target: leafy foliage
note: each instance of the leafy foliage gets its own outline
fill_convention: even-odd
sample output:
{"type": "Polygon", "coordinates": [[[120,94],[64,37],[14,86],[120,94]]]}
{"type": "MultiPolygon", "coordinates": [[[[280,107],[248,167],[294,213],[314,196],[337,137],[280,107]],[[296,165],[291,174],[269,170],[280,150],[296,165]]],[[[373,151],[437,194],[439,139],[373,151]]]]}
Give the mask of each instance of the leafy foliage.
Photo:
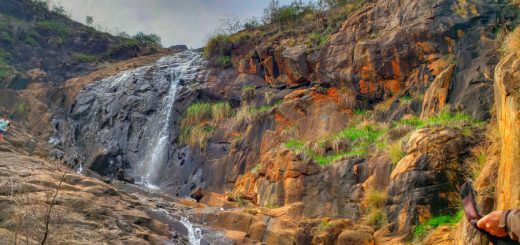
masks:
{"type": "Polygon", "coordinates": [[[159,35],[155,34],[151,34],[147,35],[142,32],[138,32],[137,34],[133,36],[133,39],[137,41],[140,44],[147,47],[156,48],[162,48],[161,39],[161,38],[159,35]]]}

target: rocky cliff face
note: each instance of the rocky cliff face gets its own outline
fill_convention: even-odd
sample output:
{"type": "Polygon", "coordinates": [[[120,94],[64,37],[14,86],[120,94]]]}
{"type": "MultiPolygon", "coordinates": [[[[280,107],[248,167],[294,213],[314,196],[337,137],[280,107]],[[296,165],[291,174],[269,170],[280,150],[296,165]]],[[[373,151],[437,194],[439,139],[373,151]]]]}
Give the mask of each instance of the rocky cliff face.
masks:
{"type": "MultiPolygon", "coordinates": [[[[509,55],[499,65],[501,40],[498,29],[513,27],[517,12],[505,1],[405,1],[381,0],[368,2],[351,14],[320,49],[312,49],[283,35],[243,43],[232,50],[232,68],[222,69],[198,64],[188,65],[191,76],[182,80],[173,72],[184,60],[197,55],[190,51],[163,58],[150,57],[115,65],[110,69],[68,80],[62,89],[53,90],[51,111],[59,115],[52,129],[46,129],[45,135],[53,135],[54,150],[52,155],[75,169],[83,168],[85,174],[109,180],[117,178],[143,184],[143,169],[157,172],[154,184],[170,196],[192,197],[200,203],[188,202],[195,212],[191,218],[198,223],[227,230],[226,235],[239,243],[260,242],[271,244],[396,244],[408,242],[463,244],[481,241],[465,221],[458,227],[442,226],[428,234],[433,228],[427,222],[440,216],[453,217],[459,210],[458,187],[465,179],[474,178],[485,211],[493,209],[494,181],[499,175],[496,199],[498,208],[515,207],[519,199],[514,162],[518,160],[518,117],[517,54],[509,55]],[[485,124],[492,120],[491,108],[494,98],[501,138],[500,157],[486,136],[485,124]],[[161,158],[147,158],[158,145],[164,146],[157,154],[161,158]],[[167,100],[173,85],[179,88],[172,102],[167,100]]],[[[13,144],[8,145],[1,149],[12,150],[13,144]]]]}

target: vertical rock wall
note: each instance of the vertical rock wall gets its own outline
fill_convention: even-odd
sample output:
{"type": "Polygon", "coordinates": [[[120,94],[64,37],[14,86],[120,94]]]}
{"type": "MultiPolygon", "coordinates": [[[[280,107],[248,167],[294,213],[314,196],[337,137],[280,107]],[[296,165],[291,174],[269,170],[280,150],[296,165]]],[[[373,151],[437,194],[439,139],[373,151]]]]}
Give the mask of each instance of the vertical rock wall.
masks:
{"type": "Polygon", "coordinates": [[[500,134],[501,153],[498,173],[496,195],[496,209],[517,208],[520,203],[520,54],[516,53],[508,56],[497,66],[496,70],[495,93],[495,98],[497,117],[500,134]]]}

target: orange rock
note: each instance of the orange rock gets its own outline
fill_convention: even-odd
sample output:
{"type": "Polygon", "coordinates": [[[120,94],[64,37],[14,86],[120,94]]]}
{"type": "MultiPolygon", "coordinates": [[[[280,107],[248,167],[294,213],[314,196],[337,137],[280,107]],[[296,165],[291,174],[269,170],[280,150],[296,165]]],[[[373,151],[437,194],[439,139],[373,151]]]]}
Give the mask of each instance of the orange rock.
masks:
{"type": "Polygon", "coordinates": [[[509,55],[500,62],[496,69],[495,76],[495,100],[498,125],[499,127],[501,152],[498,173],[496,196],[498,209],[517,208],[520,204],[520,169],[519,165],[520,161],[520,54],[515,53],[509,55]]]}
{"type": "Polygon", "coordinates": [[[442,72],[432,83],[426,92],[425,96],[424,96],[422,109],[421,118],[426,118],[431,116],[440,111],[444,108],[447,101],[448,94],[451,82],[452,77],[455,67],[454,65],[450,65],[447,69],[442,72]]]}

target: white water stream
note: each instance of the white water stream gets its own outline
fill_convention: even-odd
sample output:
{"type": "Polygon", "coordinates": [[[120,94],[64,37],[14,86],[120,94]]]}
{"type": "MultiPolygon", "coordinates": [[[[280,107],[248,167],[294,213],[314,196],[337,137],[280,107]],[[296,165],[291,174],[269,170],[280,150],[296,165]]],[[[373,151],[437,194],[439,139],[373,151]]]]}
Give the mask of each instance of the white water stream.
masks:
{"type": "Polygon", "coordinates": [[[181,80],[188,81],[196,78],[201,67],[202,61],[201,54],[189,51],[188,51],[165,57],[159,60],[156,65],[162,69],[155,76],[155,80],[162,82],[166,79],[170,81],[170,87],[167,96],[165,96],[159,108],[158,117],[152,119],[152,133],[147,152],[142,161],[137,167],[137,175],[142,178],[141,184],[150,189],[159,189],[159,180],[161,172],[168,161],[169,157],[169,149],[171,145],[171,137],[170,128],[172,117],[174,104],[181,80]]]}

